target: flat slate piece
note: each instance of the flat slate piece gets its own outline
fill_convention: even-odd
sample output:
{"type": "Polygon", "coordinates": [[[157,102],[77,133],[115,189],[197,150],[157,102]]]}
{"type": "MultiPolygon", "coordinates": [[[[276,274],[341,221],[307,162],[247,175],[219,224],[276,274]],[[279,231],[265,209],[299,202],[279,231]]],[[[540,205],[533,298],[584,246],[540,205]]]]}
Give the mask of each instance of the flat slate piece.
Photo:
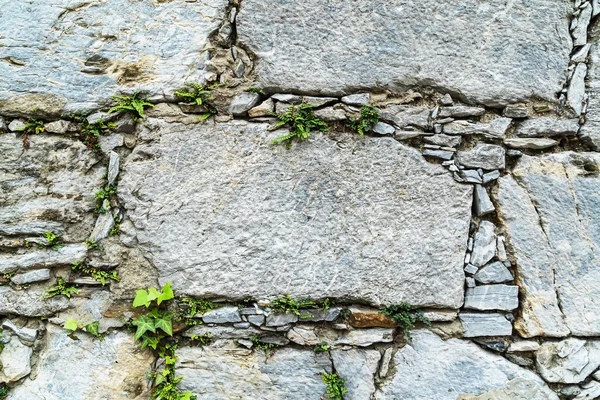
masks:
{"type": "Polygon", "coordinates": [[[363,301],[378,305],[406,301],[414,305],[457,308],[463,304],[464,280],[463,263],[471,211],[472,186],[457,184],[441,166],[426,162],[418,152],[390,138],[366,138],[336,134],[328,136],[314,132],[310,140],[287,148],[283,145],[268,145],[269,140],[288,131],[268,132],[265,124],[205,124],[192,127],[149,120],[152,131],[143,132],[141,136],[149,141],[138,146],[125,162],[119,186],[119,194],[137,231],[137,240],[157,270],[161,284],[171,281],[177,293],[201,297],[214,296],[241,299],[246,297],[279,296],[288,293],[294,297],[333,298],[363,301]]]}
{"type": "Polygon", "coordinates": [[[325,94],[345,94],[380,85],[397,88],[419,85],[441,87],[458,94],[468,101],[492,105],[501,105],[535,96],[555,102],[555,93],[561,90],[572,45],[569,29],[572,2],[567,0],[538,0],[511,2],[482,2],[475,0],[442,3],[437,0],[391,2],[387,0],[330,1],[314,0],[254,0],[241,2],[241,9],[237,19],[238,38],[257,55],[259,79],[265,87],[273,91],[284,89],[325,94]]]}

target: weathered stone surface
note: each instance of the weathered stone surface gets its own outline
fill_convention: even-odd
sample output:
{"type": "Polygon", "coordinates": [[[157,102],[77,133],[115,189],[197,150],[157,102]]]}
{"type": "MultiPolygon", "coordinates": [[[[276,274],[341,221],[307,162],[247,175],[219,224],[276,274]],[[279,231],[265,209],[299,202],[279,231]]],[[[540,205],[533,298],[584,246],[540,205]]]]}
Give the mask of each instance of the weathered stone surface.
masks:
{"type": "Polygon", "coordinates": [[[256,93],[247,92],[243,92],[234,98],[231,105],[231,113],[235,116],[239,116],[243,115],[247,112],[253,108],[259,103],[260,99],[260,95],[256,93]]]}
{"type": "Polygon", "coordinates": [[[62,328],[47,324],[46,345],[41,352],[35,379],[28,378],[20,385],[11,390],[10,400],[52,399],[82,399],[99,400],[111,398],[125,399],[144,398],[149,396],[146,385],[145,376],[150,371],[154,358],[150,351],[140,351],[137,345],[133,343],[133,337],[121,332],[106,335],[102,342],[90,335],[78,334],[80,340],[74,341],[67,336],[62,328]]]}
{"type": "Polygon", "coordinates": [[[424,156],[433,157],[448,161],[452,159],[454,155],[454,152],[442,150],[424,149],[423,154],[424,156]]]}
{"type": "Polygon", "coordinates": [[[452,107],[445,107],[439,112],[439,117],[444,118],[448,117],[459,118],[471,117],[480,116],[485,113],[485,108],[481,107],[459,106],[454,106],[452,107]]]}
{"type": "Polygon", "coordinates": [[[528,98],[533,94],[552,102],[561,89],[571,49],[568,13],[572,5],[566,1],[537,0],[529,3],[515,3],[507,10],[502,4],[490,3],[481,9],[473,3],[440,7],[437,1],[427,0],[414,7],[390,7],[388,2],[381,0],[358,3],[338,2],[331,4],[315,0],[307,2],[279,2],[263,0],[243,3],[237,18],[238,38],[258,56],[258,73],[263,87],[272,90],[291,90],[325,94],[340,94],[381,85],[385,87],[399,88],[421,84],[444,88],[463,99],[488,105],[500,105],[528,98]],[[540,17],[533,20],[529,17],[532,12],[540,17]]]}
{"type": "Polygon", "coordinates": [[[496,237],[494,224],[488,221],[482,220],[474,237],[473,251],[471,255],[470,262],[474,267],[480,267],[484,265],[494,257],[496,250],[496,237]]]}
{"type": "Polygon", "coordinates": [[[541,118],[528,119],[520,123],[515,130],[515,135],[518,137],[529,137],[536,138],[543,137],[566,136],[571,136],[576,135],[579,129],[579,119],[558,119],[551,117],[539,117],[541,118]]]}
{"type": "Polygon", "coordinates": [[[387,328],[395,328],[397,324],[392,321],[390,317],[385,315],[381,314],[380,310],[376,310],[362,307],[349,307],[349,321],[352,326],[358,328],[382,327],[387,328]]]}
{"type": "Polygon", "coordinates": [[[348,119],[344,111],[344,110],[332,107],[325,107],[325,108],[317,110],[314,113],[315,116],[327,122],[336,121],[342,121],[348,119]]]}
{"type": "Polygon", "coordinates": [[[208,312],[202,315],[202,318],[205,323],[230,323],[241,322],[242,320],[237,306],[227,306],[225,307],[221,307],[208,312]]]}
{"type": "Polygon", "coordinates": [[[474,208],[475,215],[479,217],[487,215],[495,212],[495,208],[485,188],[481,185],[475,185],[474,196],[473,204],[474,208]]]}
{"type": "Polygon", "coordinates": [[[456,147],[461,144],[462,138],[459,136],[451,136],[443,134],[438,134],[424,137],[423,142],[430,143],[436,145],[448,147],[456,147]]]}
{"type": "Polygon", "coordinates": [[[525,106],[523,105],[509,105],[504,108],[503,112],[503,116],[510,118],[526,118],[529,116],[529,112],[525,106]]]}
{"type": "Polygon", "coordinates": [[[181,125],[150,121],[156,141],[139,145],[124,164],[118,193],[137,229],[137,241],[158,270],[161,284],[171,281],[176,292],[199,297],[224,296],[236,299],[279,296],[287,292],[294,297],[355,299],[379,305],[406,301],[414,305],[456,308],[462,304],[464,275],[462,265],[467,239],[472,187],[454,182],[442,167],[427,163],[416,150],[403,146],[393,139],[336,135],[335,141],[320,133],[312,133],[310,141],[295,145],[292,152],[283,146],[267,146],[269,137],[278,133],[267,133],[265,124],[238,123],[195,126],[182,131],[181,125]],[[378,163],[376,175],[363,166],[374,161],[378,163]],[[141,154],[157,154],[152,160],[142,159],[141,154]],[[339,146],[339,140],[348,140],[348,146],[339,146]]]}
{"type": "Polygon", "coordinates": [[[332,351],[331,356],[336,373],[342,378],[346,379],[345,386],[348,391],[344,396],[344,400],[357,400],[370,399],[375,390],[374,377],[377,371],[378,363],[381,357],[380,351],[372,350],[353,349],[345,351],[332,351]]]}
{"type": "Polygon", "coordinates": [[[0,235],[41,235],[45,232],[52,231],[61,235],[65,241],[85,241],[94,222],[94,216],[88,212],[94,209],[94,193],[102,184],[101,176],[105,173],[105,168],[98,164],[99,158],[80,142],[66,137],[40,134],[29,136],[30,148],[24,152],[21,138],[11,134],[0,135],[0,214],[0,235]]]}
{"type": "Polygon", "coordinates": [[[460,164],[470,168],[481,168],[487,170],[505,169],[505,151],[503,147],[497,145],[487,144],[479,144],[471,149],[457,152],[457,158],[460,164]]]}
{"type": "Polygon", "coordinates": [[[518,287],[509,285],[495,284],[497,285],[492,285],[478,286],[474,288],[468,288],[466,292],[464,308],[468,309],[485,310],[501,310],[508,311],[516,309],[518,306],[518,287]]]}
{"type": "Polygon", "coordinates": [[[579,15],[577,19],[577,25],[572,32],[574,46],[582,46],[587,43],[588,27],[591,19],[592,13],[592,6],[588,2],[579,15]]]}
{"type": "Polygon", "coordinates": [[[310,350],[298,350],[290,348],[279,349],[267,358],[264,353],[259,351],[253,352],[237,347],[232,343],[217,343],[203,348],[193,347],[181,347],[177,353],[179,359],[176,365],[176,374],[184,378],[179,385],[182,390],[189,391],[198,396],[198,400],[239,398],[272,400],[287,399],[318,399],[325,394],[326,386],[321,379],[322,372],[331,372],[331,362],[327,354],[317,354],[310,350]]]}
{"type": "Polygon", "coordinates": [[[430,124],[430,119],[431,109],[424,107],[413,107],[393,105],[389,105],[384,109],[380,110],[380,119],[386,121],[392,122],[396,127],[401,128],[416,127],[424,130],[428,128],[430,124]]]}
{"type": "Polygon", "coordinates": [[[600,259],[600,235],[597,228],[600,224],[600,177],[596,174],[600,167],[600,158],[599,154],[565,152],[541,157],[522,157],[513,170],[513,175],[500,178],[497,199],[517,262],[517,282],[521,289],[523,308],[515,326],[525,338],[539,335],[564,337],[570,332],[578,336],[597,336],[600,332],[600,271],[596,267],[600,259]]]}
{"type": "MultiPolygon", "coordinates": [[[[457,339],[451,339],[444,341],[434,334],[425,330],[412,331],[412,343],[398,350],[393,359],[395,374],[376,391],[375,400],[404,399],[420,399],[453,400],[467,398],[467,394],[477,396],[493,390],[501,390],[514,385],[516,380],[520,380],[532,388],[531,393],[536,400],[550,399],[557,400],[558,398],[534,372],[516,366],[499,355],[492,354],[470,342],[457,339]]],[[[500,397],[497,399],[508,399],[520,397],[500,397]]]]}
{"type": "Polygon", "coordinates": [[[270,313],[266,318],[266,326],[277,327],[297,322],[298,320],[298,316],[292,313],[270,313]]]}
{"type": "Polygon", "coordinates": [[[537,351],[540,347],[539,343],[534,341],[528,341],[522,340],[524,341],[519,341],[511,343],[509,347],[508,352],[522,352],[537,351]]]}
{"type": "Polygon", "coordinates": [[[66,245],[56,250],[48,249],[37,250],[20,254],[0,254],[0,273],[9,273],[17,270],[22,271],[33,268],[40,267],[52,267],[64,265],[69,265],[75,262],[81,262],[86,257],[88,248],[84,245],[66,245]]]}
{"type": "Polygon", "coordinates": [[[343,103],[356,106],[360,106],[364,105],[369,104],[370,100],[370,94],[368,93],[360,93],[362,94],[357,94],[349,95],[342,97],[341,100],[343,103]]]}
{"type": "Polygon", "coordinates": [[[511,272],[500,262],[493,262],[478,270],[474,277],[477,281],[484,284],[495,283],[501,283],[508,282],[513,280],[513,276],[511,272]]]}
{"type": "Polygon", "coordinates": [[[388,124],[382,122],[378,122],[373,128],[373,132],[382,135],[392,134],[395,132],[395,128],[392,126],[388,124]]]}
{"type": "Polygon", "coordinates": [[[5,314],[13,314],[31,317],[48,316],[67,308],[69,303],[66,297],[62,296],[58,296],[48,299],[42,299],[47,293],[35,290],[22,291],[14,290],[6,286],[0,286],[0,313],[5,314]]]}
{"type": "Polygon", "coordinates": [[[326,310],[320,309],[309,309],[301,310],[300,313],[299,320],[305,322],[313,322],[326,321],[330,322],[335,320],[340,314],[342,308],[334,307],[326,310]]]}
{"type": "Polygon", "coordinates": [[[89,238],[91,241],[95,243],[103,239],[108,237],[115,224],[113,215],[111,211],[110,204],[108,200],[104,200],[103,207],[106,211],[100,214],[97,219],[89,238]]]}
{"type": "Polygon", "coordinates": [[[536,353],[536,365],[540,373],[545,380],[549,382],[568,383],[577,383],[581,382],[585,379],[600,366],[600,342],[594,340],[587,341],[574,338],[570,338],[559,342],[545,342],[536,353]]]}
{"type": "Polygon", "coordinates": [[[30,283],[44,281],[50,279],[50,269],[39,269],[19,274],[14,275],[11,279],[13,283],[18,285],[22,285],[30,283]]]}
{"type": "Polygon", "coordinates": [[[518,149],[534,149],[536,150],[549,148],[558,145],[559,141],[553,139],[547,138],[511,138],[503,140],[507,147],[518,149]]]}
{"type": "Polygon", "coordinates": [[[346,331],[342,331],[341,336],[332,342],[336,344],[357,346],[364,347],[369,346],[375,343],[388,343],[393,341],[393,329],[377,328],[372,328],[370,329],[359,329],[346,331]]]}
{"type": "Polygon", "coordinates": [[[22,339],[26,341],[32,342],[36,339],[38,331],[39,330],[25,327],[18,328],[9,318],[2,323],[2,328],[11,330],[15,335],[22,339]]]}
{"type": "Polygon", "coordinates": [[[594,24],[591,30],[591,47],[589,51],[587,93],[589,97],[587,102],[586,122],[582,125],[580,133],[582,139],[589,143],[594,150],[600,150],[600,58],[600,24],[594,24]]]}
{"type": "Polygon", "coordinates": [[[0,111],[6,113],[27,113],[38,107],[43,113],[80,112],[91,110],[109,102],[111,96],[121,92],[144,91],[152,98],[164,98],[183,86],[186,81],[202,82],[208,54],[205,48],[208,35],[219,27],[228,3],[224,0],[212,0],[191,3],[186,1],[152,2],[131,2],[127,0],[111,0],[100,3],[84,2],[75,4],[69,0],[37,3],[33,5],[3,0],[0,6],[3,11],[3,57],[15,59],[19,63],[1,62],[0,76],[6,77],[0,83],[0,111]],[[22,17],[25,13],[37,21],[34,26],[22,17]],[[33,91],[31,81],[37,82],[33,91]],[[50,43],[53,51],[48,51],[50,43]]]}
{"type": "Polygon", "coordinates": [[[302,103],[307,104],[311,104],[317,107],[319,107],[337,102],[338,100],[337,98],[329,97],[321,97],[307,96],[303,96],[302,101],[302,103]]]}
{"type": "Polygon", "coordinates": [[[585,97],[585,79],[587,72],[587,65],[584,63],[579,63],[575,69],[570,81],[567,94],[567,99],[568,103],[575,112],[578,115],[582,113],[583,108],[583,104],[585,97]]]}
{"type": "Polygon", "coordinates": [[[273,112],[274,108],[274,104],[273,99],[269,98],[257,106],[254,107],[248,111],[249,118],[250,117],[256,117],[267,116],[271,114],[273,112]]]}
{"type": "Polygon", "coordinates": [[[109,185],[114,185],[119,173],[119,168],[120,159],[119,155],[115,152],[111,151],[109,155],[109,163],[107,171],[107,180],[109,185]]]}
{"type": "Polygon", "coordinates": [[[459,316],[461,320],[464,331],[464,337],[500,336],[510,336],[512,333],[512,324],[501,314],[466,313],[465,313],[460,313],[459,316]]]}
{"type": "Polygon", "coordinates": [[[32,348],[22,344],[16,336],[13,336],[7,344],[5,344],[4,348],[0,354],[0,362],[2,366],[2,370],[0,372],[0,382],[5,383],[14,382],[28,375],[31,371],[31,357],[33,352],[32,348]]]}
{"type": "Polygon", "coordinates": [[[70,131],[75,131],[77,126],[71,122],[63,120],[58,120],[48,123],[44,124],[44,131],[48,133],[64,134],[70,131]]]}
{"type": "Polygon", "coordinates": [[[313,327],[309,326],[304,326],[298,325],[289,330],[287,334],[287,338],[291,341],[297,344],[304,346],[315,346],[321,343],[320,339],[315,332],[313,327]]]}
{"type": "Polygon", "coordinates": [[[253,336],[258,335],[262,333],[261,331],[253,328],[243,329],[239,329],[231,327],[225,326],[219,326],[209,327],[202,325],[197,325],[191,329],[184,332],[183,335],[189,338],[192,334],[200,337],[206,334],[210,334],[211,339],[228,339],[249,338],[253,336]]]}

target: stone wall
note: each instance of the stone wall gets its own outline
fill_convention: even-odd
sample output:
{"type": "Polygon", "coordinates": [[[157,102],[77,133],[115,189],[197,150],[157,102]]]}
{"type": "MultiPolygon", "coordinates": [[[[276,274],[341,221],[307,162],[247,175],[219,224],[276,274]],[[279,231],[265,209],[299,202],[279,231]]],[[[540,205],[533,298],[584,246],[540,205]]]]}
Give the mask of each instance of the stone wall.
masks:
{"type": "Polygon", "coordinates": [[[600,2],[594,1],[541,0],[498,2],[463,1],[447,4],[431,1],[146,0],[18,1],[0,0],[0,342],[0,399],[172,399],[159,394],[166,384],[155,376],[166,370],[183,399],[327,399],[326,373],[345,379],[345,400],[440,399],[600,399],[600,146],[598,84],[600,2]],[[138,290],[171,285],[176,297],[160,306],[158,313],[172,312],[172,331],[153,349],[134,340],[135,322],[147,308],[131,306],[138,290]],[[298,112],[311,103],[316,117],[330,125],[327,132],[312,131],[308,140],[271,144],[291,128],[277,123],[283,114],[298,112]],[[399,304],[409,305],[422,320],[410,331],[381,312],[399,304]],[[108,112],[121,95],[147,99],[143,119],[125,111],[108,112]],[[190,104],[174,93],[193,81],[207,89],[203,104],[190,104]],[[351,127],[370,106],[379,120],[361,136],[351,127]],[[297,310],[281,309],[281,299],[307,302],[297,310]]]}

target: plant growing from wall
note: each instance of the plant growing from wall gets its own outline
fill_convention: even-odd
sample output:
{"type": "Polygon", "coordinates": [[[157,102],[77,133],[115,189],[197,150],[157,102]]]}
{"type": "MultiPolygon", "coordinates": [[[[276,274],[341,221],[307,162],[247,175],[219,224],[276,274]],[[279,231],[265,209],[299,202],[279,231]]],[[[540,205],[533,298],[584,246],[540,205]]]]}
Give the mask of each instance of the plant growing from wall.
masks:
{"type": "Polygon", "coordinates": [[[349,124],[350,128],[355,131],[361,135],[363,135],[368,132],[372,131],[373,127],[379,122],[379,111],[371,106],[367,105],[363,105],[361,109],[360,116],[358,119],[351,118],[349,124]]]}
{"type": "Polygon", "coordinates": [[[429,326],[432,325],[430,321],[424,314],[422,310],[414,308],[409,304],[405,302],[401,302],[401,303],[384,307],[380,313],[391,317],[392,321],[396,323],[404,332],[404,336],[407,341],[411,340],[410,332],[409,331],[415,327],[416,323],[421,322],[429,326]]]}
{"type": "Polygon", "coordinates": [[[104,336],[99,333],[99,321],[93,322],[87,325],[80,323],[72,318],[68,318],[63,327],[65,329],[72,332],[68,336],[75,340],[79,339],[75,336],[75,332],[80,331],[86,332],[96,337],[101,341],[104,341],[104,336]]]}
{"type": "Polygon", "coordinates": [[[275,311],[279,312],[292,313],[296,315],[300,315],[300,310],[302,309],[313,308],[317,307],[317,303],[313,301],[309,300],[301,300],[297,301],[292,298],[288,293],[284,296],[276,299],[270,302],[270,307],[275,311]]]}
{"type": "Polygon", "coordinates": [[[9,393],[9,387],[4,384],[0,384],[0,400],[7,400],[7,397],[9,393]]]}
{"type": "Polygon", "coordinates": [[[73,285],[66,282],[62,277],[58,276],[57,279],[57,284],[53,287],[45,291],[48,293],[44,298],[45,299],[51,298],[58,295],[63,295],[69,298],[74,294],[78,294],[78,289],[73,285]]]}
{"type": "Polygon", "coordinates": [[[290,145],[292,139],[296,138],[301,141],[308,139],[311,131],[316,130],[325,132],[329,129],[327,123],[314,115],[314,109],[315,105],[309,104],[304,104],[296,106],[291,106],[286,113],[278,114],[273,113],[279,120],[273,129],[279,128],[287,124],[290,129],[289,134],[273,139],[269,144],[273,144],[286,141],[290,145]]]}
{"type": "Polygon", "coordinates": [[[125,111],[130,114],[134,121],[138,122],[144,119],[145,117],[144,109],[148,107],[153,107],[155,106],[146,99],[139,98],[139,92],[135,92],[130,96],[113,96],[113,100],[118,104],[108,110],[108,113],[111,113],[121,111],[125,111]]]}
{"type": "Polygon", "coordinates": [[[326,352],[330,350],[330,348],[327,342],[326,341],[322,341],[321,344],[316,345],[314,349],[314,352],[317,353],[321,353],[326,352]]]}
{"type": "Polygon", "coordinates": [[[108,280],[113,280],[120,283],[120,278],[115,270],[110,271],[106,271],[100,270],[93,268],[87,266],[81,262],[74,262],[71,270],[81,272],[90,276],[100,283],[104,286],[108,280]]]}
{"type": "Polygon", "coordinates": [[[195,314],[203,314],[213,310],[214,308],[214,304],[208,300],[203,299],[183,298],[181,302],[184,308],[177,317],[176,321],[180,322],[184,322],[188,326],[192,326],[197,325],[202,323],[202,321],[198,319],[194,319],[195,314]]]}
{"type": "Polygon", "coordinates": [[[91,250],[93,250],[104,251],[103,247],[98,243],[91,239],[87,239],[85,242],[85,245],[91,250]]]}
{"type": "Polygon", "coordinates": [[[250,339],[256,349],[261,350],[265,352],[266,357],[269,357],[278,347],[276,344],[272,343],[267,343],[263,342],[259,336],[251,336],[250,339]]]}
{"type": "Polygon", "coordinates": [[[345,379],[338,376],[337,373],[328,374],[326,373],[322,373],[322,381],[327,385],[326,394],[327,398],[337,400],[343,400],[343,396],[347,393],[347,389],[345,386],[345,379]]]}
{"type": "Polygon", "coordinates": [[[106,134],[107,130],[114,128],[117,124],[113,122],[106,123],[101,120],[92,124],[88,123],[86,119],[82,118],[80,121],[81,127],[81,139],[83,143],[87,146],[89,150],[96,152],[100,152],[100,148],[99,139],[100,136],[106,134]]]}
{"type": "Polygon", "coordinates": [[[217,114],[217,110],[208,102],[214,98],[210,95],[211,91],[222,84],[215,83],[205,88],[204,86],[197,83],[187,82],[184,84],[192,89],[185,88],[175,91],[174,93],[176,97],[190,105],[196,105],[198,106],[205,105],[206,109],[206,112],[202,113],[199,120],[206,120],[211,116],[217,114]]]}
{"type": "Polygon", "coordinates": [[[46,247],[56,251],[60,249],[60,248],[64,246],[61,242],[62,242],[60,236],[56,235],[54,232],[50,231],[43,234],[46,241],[46,243],[38,243],[38,248],[42,248],[46,247]]]}
{"type": "Polygon", "coordinates": [[[97,214],[104,214],[107,210],[103,207],[104,200],[109,200],[110,202],[117,193],[117,187],[112,185],[106,185],[95,193],[96,206],[94,212],[97,214]]]}

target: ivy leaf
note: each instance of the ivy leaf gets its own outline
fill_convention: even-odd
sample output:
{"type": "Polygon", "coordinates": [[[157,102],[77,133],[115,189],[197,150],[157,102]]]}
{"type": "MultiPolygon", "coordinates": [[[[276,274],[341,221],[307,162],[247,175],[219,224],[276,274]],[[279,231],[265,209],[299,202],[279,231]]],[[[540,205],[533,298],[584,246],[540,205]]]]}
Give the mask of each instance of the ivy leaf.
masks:
{"type": "Polygon", "coordinates": [[[149,331],[155,333],[156,331],[153,319],[146,316],[140,316],[139,318],[132,320],[132,324],[138,327],[134,339],[135,341],[139,340],[143,334],[149,331]]]}
{"type": "Polygon", "coordinates": [[[102,341],[104,340],[104,336],[99,333],[99,320],[85,326],[85,330],[89,333],[96,337],[102,341]]]}
{"type": "Polygon", "coordinates": [[[133,307],[138,307],[144,305],[147,307],[150,305],[150,301],[148,299],[149,295],[147,291],[142,289],[136,291],[136,296],[133,303],[133,307]]]}
{"type": "Polygon", "coordinates": [[[168,312],[163,314],[160,318],[156,318],[154,321],[154,325],[157,329],[161,329],[162,330],[170,336],[172,336],[172,319],[174,315],[173,313],[168,312]]]}
{"type": "Polygon", "coordinates": [[[161,292],[160,295],[157,299],[157,304],[159,305],[164,301],[169,300],[174,298],[174,294],[171,288],[171,282],[167,282],[169,283],[166,283],[161,292]]]}
{"type": "Polygon", "coordinates": [[[64,325],[64,329],[66,329],[74,332],[75,331],[78,329],[78,322],[71,318],[68,318],[64,325]]]}
{"type": "MultiPolygon", "coordinates": [[[[152,302],[152,301],[157,299],[160,297],[161,293],[159,292],[154,288],[149,288],[148,291],[148,302],[152,302]]],[[[160,304],[159,302],[158,304],[160,304]]]]}

